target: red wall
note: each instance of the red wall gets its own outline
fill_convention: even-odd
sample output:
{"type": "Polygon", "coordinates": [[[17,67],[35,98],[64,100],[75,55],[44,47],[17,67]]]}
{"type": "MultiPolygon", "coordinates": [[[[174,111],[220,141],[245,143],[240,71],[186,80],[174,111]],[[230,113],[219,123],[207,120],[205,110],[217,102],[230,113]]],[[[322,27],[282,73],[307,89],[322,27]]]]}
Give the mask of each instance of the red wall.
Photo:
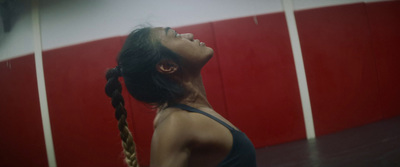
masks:
{"type": "Polygon", "coordinates": [[[374,54],[372,53],[370,32],[368,28],[368,20],[364,3],[316,9],[295,12],[295,14],[304,61],[307,78],[316,134],[321,135],[326,134],[376,121],[382,119],[382,114],[378,105],[378,85],[374,54]]]}
{"type": "Polygon", "coordinates": [[[372,48],[372,51],[375,57],[377,72],[377,78],[379,85],[379,95],[380,109],[384,118],[389,118],[400,114],[400,89],[399,85],[400,81],[400,64],[399,66],[400,58],[399,54],[400,52],[400,32],[399,34],[400,26],[400,1],[392,1],[394,2],[374,3],[370,3],[366,4],[367,13],[369,22],[372,48]]]}
{"type": "Polygon", "coordinates": [[[28,55],[1,62],[0,63],[0,114],[1,112],[0,121],[0,166],[9,167],[32,166],[48,166],[43,130],[41,116],[37,83],[36,76],[35,63],[33,54],[28,55]]]}
{"type": "Polygon", "coordinates": [[[253,17],[248,17],[216,22],[213,23],[217,48],[218,57],[221,73],[229,118],[236,126],[246,133],[253,142],[256,147],[260,147],[305,138],[305,131],[300,98],[293,58],[285,17],[283,13],[277,13],[257,16],[257,22],[255,22],[253,17]]]}
{"type": "MultiPolygon", "coordinates": [[[[317,136],[331,133],[376,121],[400,115],[400,89],[397,85],[400,71],[397,45],[400,44],[399,28],[400,2],[384,2],[380,3],[361,3],[299,11],[295,13],[304,61],[317,136]]],[[[202,71],[204,82],[209,100],[215,110],[227,118],[248,135],[257,148],[302,139],[306,136],[296,75],[285,17],[282,12],[257,16],[240,18],[175,28],[179,33],[192,32],[194,36],[213,48],[215,52],[214,56],[202,71]]],[[[50,50],[43,53],[44,70],[55,153],[58,166],[124,166],[121,144],[113,109],[104,91],[106,69],[116,66],[115,59],[126,37],[116,37],[50,50]]],[[[1,99],[0,108],[3,113],[0,123],[0,133],[5,134],[0,141],[1,150],[0,166],[29,166],[25,162],[32,166],[47,166],[34,67],[33,55],[11,59],[12,70],[8,69],[7,62],[0,62],[0,77],[5,79],[0,80],[1,99]],[[25,150],[23,155],[18,150],[25,150]]],[[[141,166],[147,166],[149,162],[150,146],[155,112],[130,97],[124,89],[129,125],[134,134],[141,166]]]]}
{"type": "Polygon", "coordinates": [[[114,111],[110,103],[110,99],[104,94],[105,74],[107,68],[115,67],[116,63],[115,58],[122,46],[122,42],[120,37],[111,38],[67,47],[46,51],[43,54],[43,62],[47,93],[49,112],[50,118],[57,164],[58,167],[103,166],[124,166],[121,144],[117,127],[117,122],[114,117],[114,111]]]}
{"type": "Polygon", "coordinates": [[[398,20],[400,13],[400,2],[369,3],[361,3],[299,11],[295,14],[304,61],[313,113],[316,135],[323,135],[358,126],[395,116],[400,114],[400,107],[397,103],[400,99],[400,89],[397,85],[400,70],[397,45],[400,44],[400,36],[397,32],[400,27],[398,20]]]}

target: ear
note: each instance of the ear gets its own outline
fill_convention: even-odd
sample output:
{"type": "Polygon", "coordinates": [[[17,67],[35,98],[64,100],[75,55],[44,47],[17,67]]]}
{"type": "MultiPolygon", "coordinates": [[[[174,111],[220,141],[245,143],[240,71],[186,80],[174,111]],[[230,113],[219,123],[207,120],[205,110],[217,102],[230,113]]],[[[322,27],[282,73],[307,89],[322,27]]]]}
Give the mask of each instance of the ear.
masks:
{"type": "Polygon", "coordinates": [[[171,74],[177,71],[179,66],[174,62],[171,60],[163,60],[158,63],[156,69],[157,67],[157,71],[163,74],[171,74]]]}

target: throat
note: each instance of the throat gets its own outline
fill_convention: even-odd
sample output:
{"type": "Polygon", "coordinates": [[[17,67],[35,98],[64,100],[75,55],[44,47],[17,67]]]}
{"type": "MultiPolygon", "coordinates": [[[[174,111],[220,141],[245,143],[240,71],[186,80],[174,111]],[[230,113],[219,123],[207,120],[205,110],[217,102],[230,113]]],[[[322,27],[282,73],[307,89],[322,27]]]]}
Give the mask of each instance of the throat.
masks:
{"type": "Polygon", "coordinates": [[[200,74],[199,77],[196,78],[182,84],[185,86],[185,87],[188,93],[187,94],[183,99],[179,101],[179,103],[188,105],[196,107],[196,106],[211,107],[207,99],[207,97],[204,85],[200,74]]]}

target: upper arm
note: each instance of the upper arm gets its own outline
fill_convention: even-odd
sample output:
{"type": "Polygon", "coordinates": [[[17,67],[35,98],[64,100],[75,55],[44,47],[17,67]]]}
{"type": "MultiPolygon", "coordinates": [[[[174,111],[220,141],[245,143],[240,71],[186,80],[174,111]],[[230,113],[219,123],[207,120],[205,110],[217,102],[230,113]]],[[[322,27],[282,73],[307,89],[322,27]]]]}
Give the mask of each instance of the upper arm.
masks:
{"type": "Polygon", "coordinates": [[[190,121],[186,120],[188,119],[182,117],[186,117],[178,114],[174,114],[162,122],[154,131],[151,144],[151,160],[150,167],[168,167],[172,166],[177,167],[184,167],[188,166],[188,162],[190,155],[190,149],[189,145],[192,140],[191,137],[192,132],[190,130],[190,121]]]}

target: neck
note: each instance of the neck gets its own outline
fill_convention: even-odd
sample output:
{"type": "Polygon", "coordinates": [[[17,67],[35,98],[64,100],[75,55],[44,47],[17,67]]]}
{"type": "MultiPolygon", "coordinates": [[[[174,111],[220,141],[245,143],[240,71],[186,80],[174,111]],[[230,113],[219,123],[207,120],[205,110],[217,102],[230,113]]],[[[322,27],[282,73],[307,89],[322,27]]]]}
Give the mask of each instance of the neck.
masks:
{"type": "Polygon", "coordinates": [[[183,81],[183,84],[186,88],[189,93],[185,98],[180,101],[179,102],[179,103],[189,105],[193,107],[211,107],[207,99],[206,92],[203,83],[202,78],[200,74],[199,74],[194,77],[192,77],[188,78],[183,81]]]}

